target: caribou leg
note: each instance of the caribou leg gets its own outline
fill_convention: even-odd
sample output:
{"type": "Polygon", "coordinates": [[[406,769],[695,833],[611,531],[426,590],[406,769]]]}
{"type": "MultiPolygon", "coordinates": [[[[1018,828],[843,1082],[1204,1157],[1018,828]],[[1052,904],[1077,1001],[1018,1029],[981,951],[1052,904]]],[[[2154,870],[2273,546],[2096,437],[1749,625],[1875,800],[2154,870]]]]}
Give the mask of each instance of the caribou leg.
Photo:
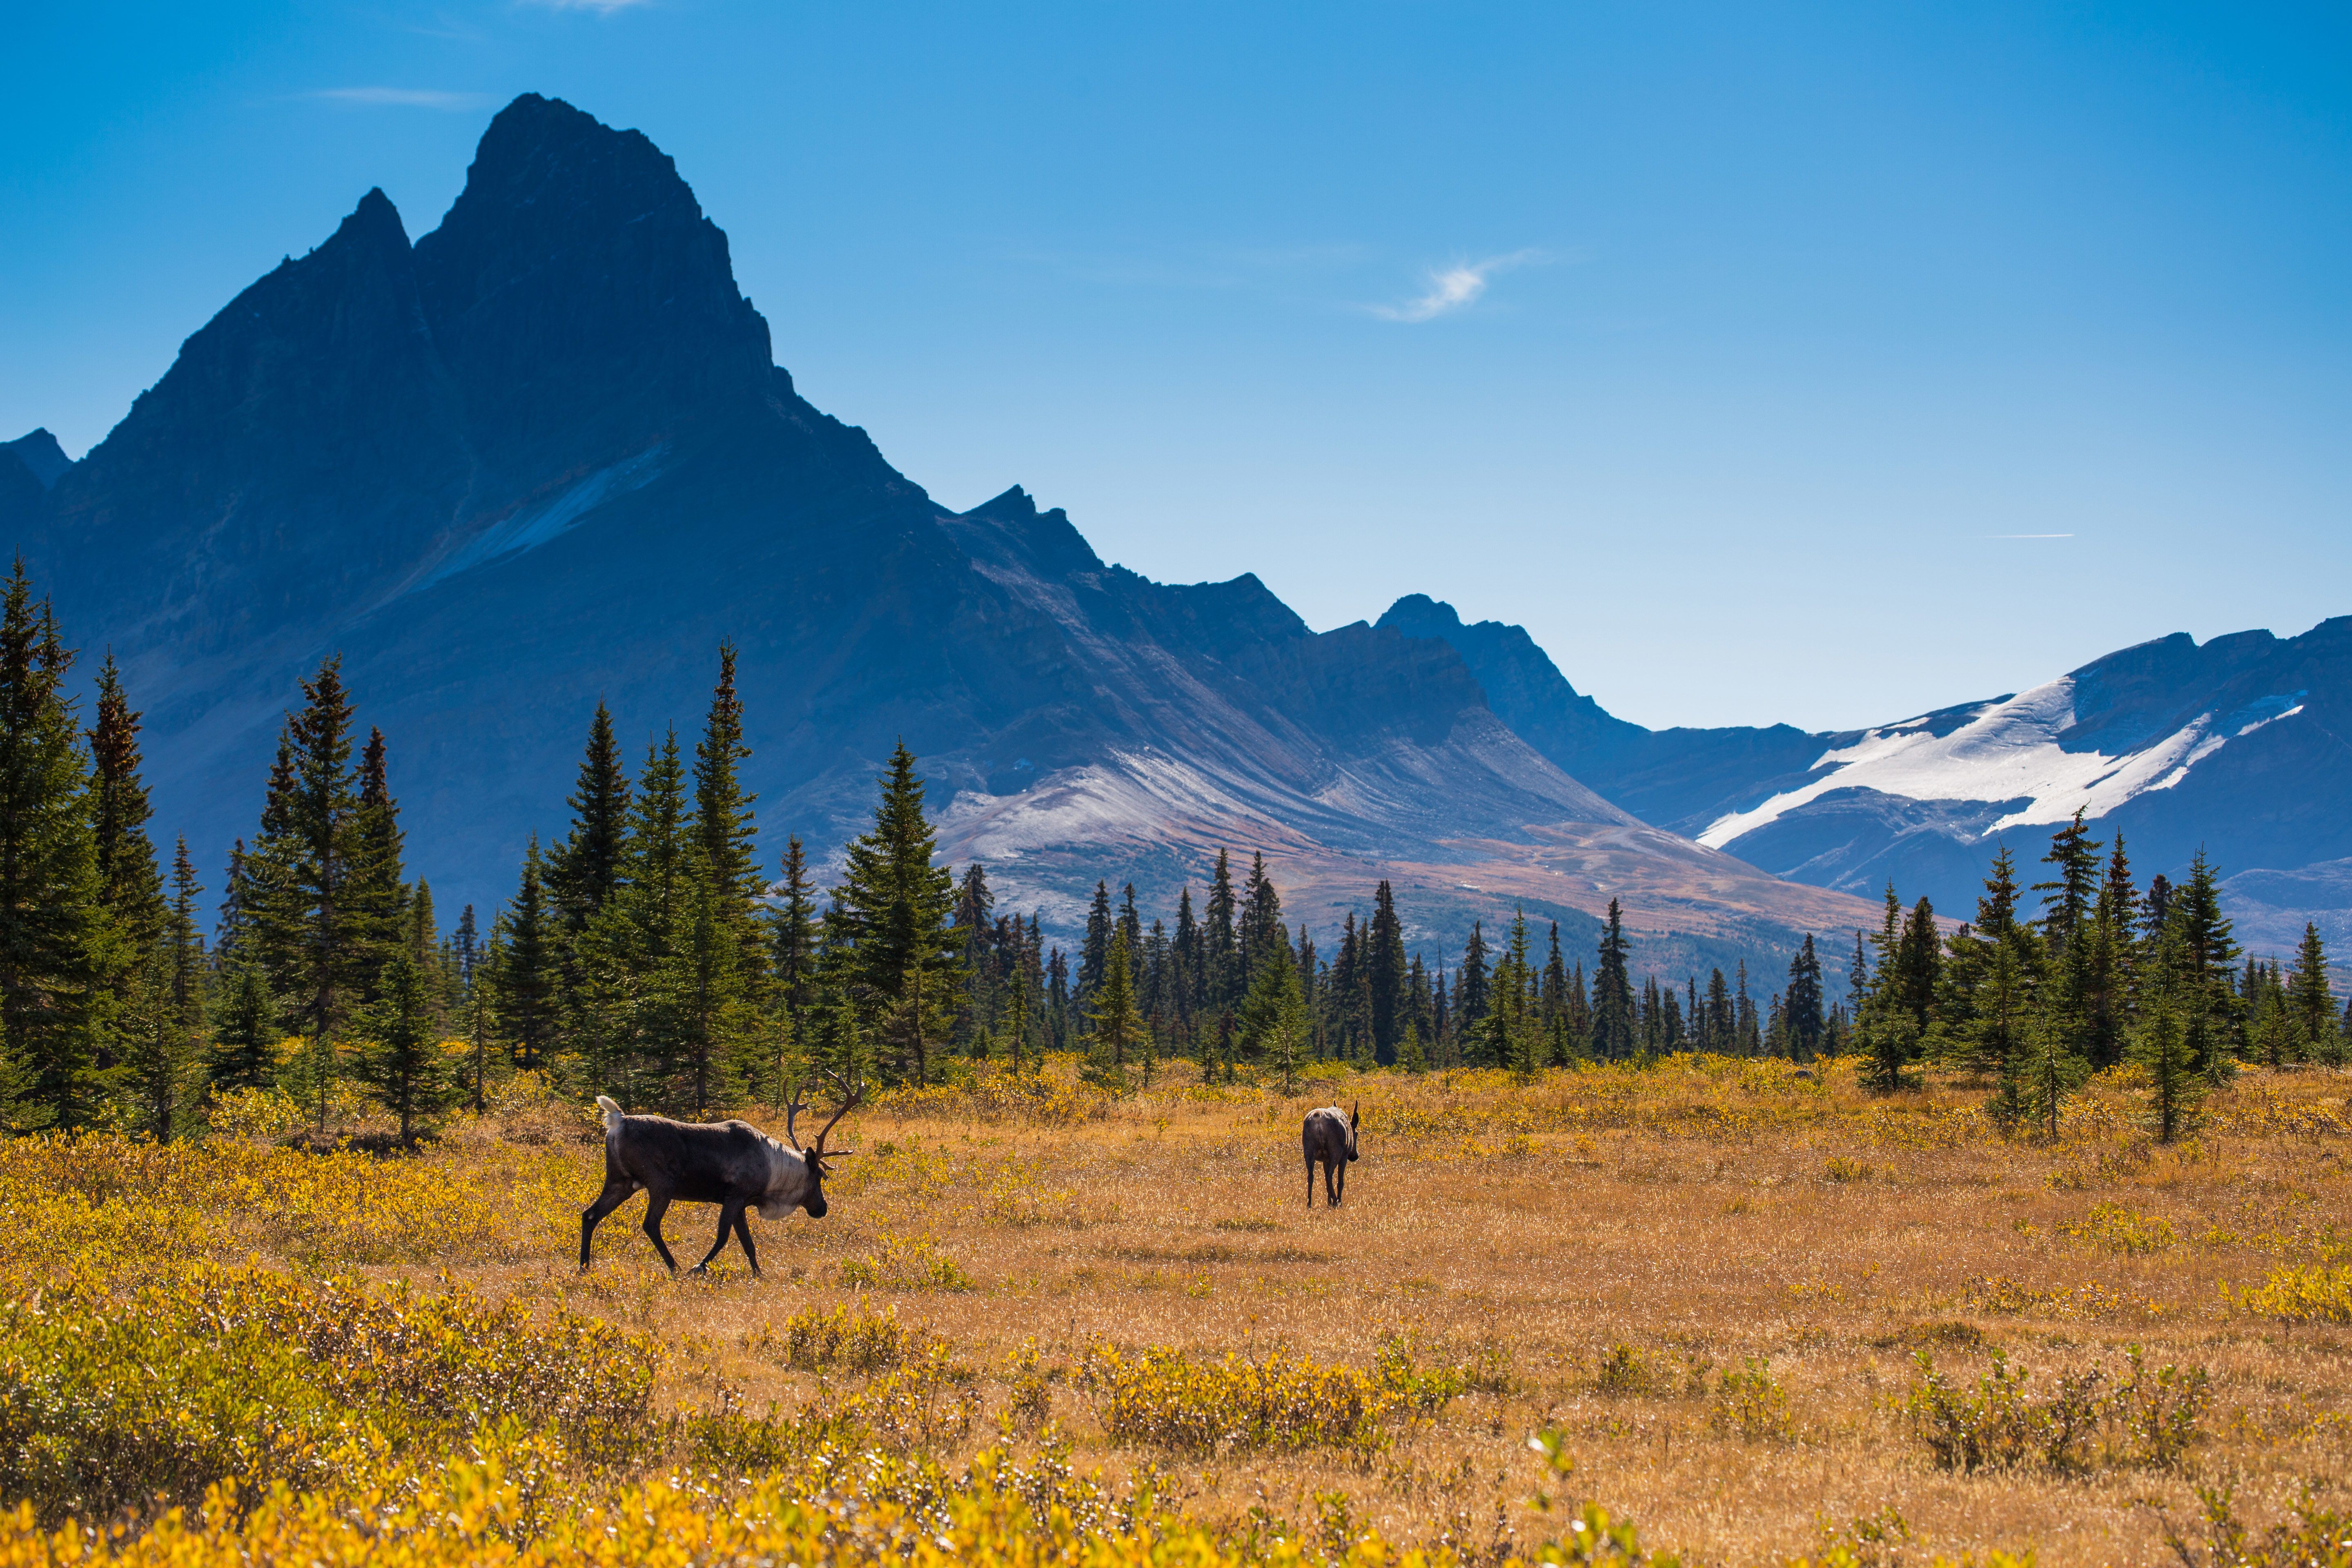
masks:
{"type": "Polygon", "coordinates": [[[1310,1153],[1306,1160],[1307,1205],[1310,1211],[1314,1205],[1316,1177],[1316,1162],[1310,1153]]]}
{"type": "Polygon", "coordinates": [[[1326,1169],[1337,1176],[1337,1191],[1331,1201],[1331,1206],[1337,1207],[1343,1202],[1347,1163],[1344,1159],[1330,1163],[1326,1169]]]}
{"type": "Polygon", "coordinates": [[[691,1272],[698,1275],[706,1273],[709,1267],[726,1245],[730,1232],[740,1221],[742,1211],[741,1204],[730,1203],[720,1206],[717,1237],[709,1251],[691,1272]]]}
{"type": "Polygon", "coordinates": [[[626,1200],[635,1191],[634,1184],[625,1181],[609,1179],[596,1198],[582,1212],[582,1230],[580,1267],[584,1273],[590,1266],[592,1237],[596,1226],[614,1209],[626,1200]]]}
{"type": "Polygon", "coordinates": [[[665,1265],[674,1276],[677,1271],[677,1264],[662,1236],[661,1220],[670,1202],[669,1194],[649,1192],[648,1208],[641,1227],[652,1242],[665,1265]]]}
{"type": "Polygon", "coordinates": [[[761,1277],[751,1233],[749,1228],[747,1211],[744,1206],[738,1205],[735,1211],[735,1231],[750,1263],[751,1274],[755,1279],[761,1277]]]}

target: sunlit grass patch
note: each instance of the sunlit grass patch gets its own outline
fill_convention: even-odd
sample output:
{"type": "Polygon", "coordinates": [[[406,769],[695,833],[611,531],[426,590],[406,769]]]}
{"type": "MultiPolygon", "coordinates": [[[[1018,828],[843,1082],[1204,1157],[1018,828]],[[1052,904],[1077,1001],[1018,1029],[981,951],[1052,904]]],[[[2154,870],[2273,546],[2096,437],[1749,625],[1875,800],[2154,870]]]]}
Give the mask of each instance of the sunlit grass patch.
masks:
{"type": "Polygon", "coordinates": [[[976,1289],[975,1283],[958,1263],[940,1251],[935,1241],[928,1237],[900,1237],[886,1235],[875,1253],[845,1260],[839,1267],[840,1282],[845,1288],[885,1289],[901,1291],[967,1291],[976,1289]]]}
{"type": "Polygon", "coordinates": [[[2084,1220],[2064,1226],[2065,1233],[2103,1249],[2125,1255],[2141,1255],[2162,1251],[2176,1246],[2179,1238],[2171,1223],[2162,1217],[2137,1213],[2115,1203],[2095,1204],[2084,1220]]]}

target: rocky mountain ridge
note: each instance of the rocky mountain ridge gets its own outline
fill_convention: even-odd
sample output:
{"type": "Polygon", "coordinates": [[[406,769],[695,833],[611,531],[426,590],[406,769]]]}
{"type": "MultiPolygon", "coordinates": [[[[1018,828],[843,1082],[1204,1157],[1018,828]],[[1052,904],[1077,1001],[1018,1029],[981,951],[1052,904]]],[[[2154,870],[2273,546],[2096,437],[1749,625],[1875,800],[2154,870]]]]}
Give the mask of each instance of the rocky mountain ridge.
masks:
{"type": "Polygon", "coordinates": [[[2352,617],[2333,618],[2295,637],[2252,630],[2199,642],[2179,633],[2110,654],[2032,689],[1857,731],[1810,733],[1789,727],[1650,731],[1615,719],[1574,688],[1520,627],[1463,623],[1452,607],[1418,595],[1399,600],[1380,624],[1455,647],[1500,715],[1545,756],[1638,816],[1795,880],[1866,895],[1892,881],[1906,898],[1927,894],[1944,913],[1966,916],[1997,845],[2031,862],[2079,807],[2103,835],[2120,833],[2143,877],[2158,870],[2177,879],[2201,849],[2229,876],[2249,942],[2269,952],[2289,951],[2309,920],[2336,944],[2352,944],[2352,617]]]}
{"type": "Polygon", "coordinates": [[[722,637],[735,641],[766,858],[795,830],[824,852],[860,826],[881,761],[902,737],[922,758],[950,857],[987,858],[1008,902],[1067,926],[1098,875],[1164,906],[1222,844],[1266,853],[1299,918],[1326,930],[1391,875],[1420,935],[1447,942],[1518,905],[1588,936],[1593,911],[1622,897],[1651,953],[1769,961],[1805,931],[1843,931],[1867,912],[1852,898],[1779,879],[1612,805],[1498,721],[1471,668],[1448,642],[1360,624],[1318,636],[1255,579],[1160,585],[1099,559],[1066,517],[1016,489],[958,514],[894,469],[866,436],[811,406],[772,359],[767,322],[736,288],[725,238],[655,145],[555,100],[526,95],[496,116],[450,213],[414,244],[391,202],[371,190],[321,246],[261,278],[189,339],[171,370],[83,461],[57,469],[32,437],[0,461],[0,518],[79,644],[113,649],[139,706],[160,823],[217,868],[233,837],[251,832],[275,731],[299,677],[339,651],[363,723],[386,731],[413,862],[446,907],[505,897],[529,834],[556,835],[593,705],[606,700],[627,737],[698,724],[722,637]]]}

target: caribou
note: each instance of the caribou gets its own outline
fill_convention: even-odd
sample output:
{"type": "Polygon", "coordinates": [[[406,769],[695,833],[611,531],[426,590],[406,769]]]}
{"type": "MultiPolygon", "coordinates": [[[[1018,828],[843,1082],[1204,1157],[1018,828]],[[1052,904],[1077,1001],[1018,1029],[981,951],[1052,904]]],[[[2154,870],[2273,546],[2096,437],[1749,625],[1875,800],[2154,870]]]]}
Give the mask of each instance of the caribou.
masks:
{"type": "Polygon", "coordinates": [[[1314,1205],[1317,1163],[1323,1163],[1325,1191],[1328,1207],[1339,1207],[1343,1197],[1347,1163],[1357,1161],[1360,1100],[1344,1112],[1335,1105],[1309,1111],[1302,1123],[1302,1144],[1306,1162],[1307,1204],[1310,1210],[1314,1205]]]}
{"type": "Polygon", "coordinates": [[[815,1220],[828,1212],[822,1186],[827,1162],[855,1152],[825,1149],[826,1135],[863,1099],[864,1087],[842,1084],[843,1103],[805,1149],[794,1135],[797,1112],[806,1108],[795,1087],[786,1109],[786,1142],[780,1142],[740,1120],[709,1124],[686,1123],[653,1115],[629,1115],[609,1096],[595,1097],[604,1117],[607,1171],[603,1190],[582,1213],[581,1271],[590,1267],[592,1238],[598,1223],[639,1190],[649,1199],[642,1227],[673,1276],[677,1267],[662,1236],[661,1220],[672,1201],[720,1205],[718,1235],[712,1247],[692,1272],[702,1275],[726,1245],[731,1231],[739,1239],[755,1279],[761,1272],[745,1211],[753,1208],[764,1218],[782,1218],[797,1207],[815,1220]]]}

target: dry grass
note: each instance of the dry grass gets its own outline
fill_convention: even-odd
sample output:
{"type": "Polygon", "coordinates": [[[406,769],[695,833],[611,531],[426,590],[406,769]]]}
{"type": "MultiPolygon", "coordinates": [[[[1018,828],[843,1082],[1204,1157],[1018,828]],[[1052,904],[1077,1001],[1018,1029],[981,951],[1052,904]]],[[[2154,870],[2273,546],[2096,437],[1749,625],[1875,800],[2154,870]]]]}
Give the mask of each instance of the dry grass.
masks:
{"type": "MultiPolygon", "coordinates": [[[[1781,1064],[1683,1060],[1653,1068],[1553,1074],[1530,1086],[1474,1073],[1313,1084],[1298,1097],[1174,1080],[1116,1103],[1061,1086],[893,1096],[852,1119],[857,1154],[829,1184],[830,1216],[760,1226],[766,1280],[751,1281],[734,1250],[709,1279],[668,1279],[625,1209],[601,1230],[595,1271],[574,1274],[575,1206],[594,1193],[601,1153],[571,1108],[520,1102],[408,1163],[294,1154],[238,1144],[148,1154],[103,1177],[55,1144],[0,1146],[8,1293],[78,1273],[131,1270],[154,1247],[310,1271],[344,1268],[601,1321],[666,1347],[654,1400],[675,1413],[859,1410],[872,1441],[960,1462],[997,1443],[1136,1481],[1230,1542],[1263,1531],[1336,1543],[1369,1529],[1392,1542],[1511,1552],[1560,1529],[1528,1506],[1539,1490],[1591,1500],[1694,1563],[1776,1563],[1843,1546],[1865,1563],[2033,1552],[2042,1565],[2174,1562],[2165,1531],[2197,1524],[2200,1486],[2232,1485],[2238,1514],[2264,1526],[2303,1497],[2342,1510],[2352,1464],[2347,1078],[2252,1072],[2213,1101],[2194,1142],[2159,1149],[2141,1134],[2128,1082],[2095,1083],[2055,1146],[2002,1141],[1973,1110],[1983,1090],[1952,1083],[1877,1101],[1835,1067],[1809,1081],[1781,1064]],[[1957,1399],[2000,1366],[2029,1410],[2092,1388],[2101,1426],[2053,1461],[1942,1468],[1918,1414],[1922,1351],[1957,1399]],[[1307,1208],[1296,1129],[1307,1106],[1361,1096],[1367,1126],[1344,1209],[1307,1208]],[[2127,1396],[2169,1367],[2207,1380],[2189,1440],[2142,1441],[2127,1396]],[[1564,1481],[1528,1437],[1555,1432],[1564,1481]]],[[[699,1256],[714,1211],[673,1209],[672,1248],[699,1256]]]]}

